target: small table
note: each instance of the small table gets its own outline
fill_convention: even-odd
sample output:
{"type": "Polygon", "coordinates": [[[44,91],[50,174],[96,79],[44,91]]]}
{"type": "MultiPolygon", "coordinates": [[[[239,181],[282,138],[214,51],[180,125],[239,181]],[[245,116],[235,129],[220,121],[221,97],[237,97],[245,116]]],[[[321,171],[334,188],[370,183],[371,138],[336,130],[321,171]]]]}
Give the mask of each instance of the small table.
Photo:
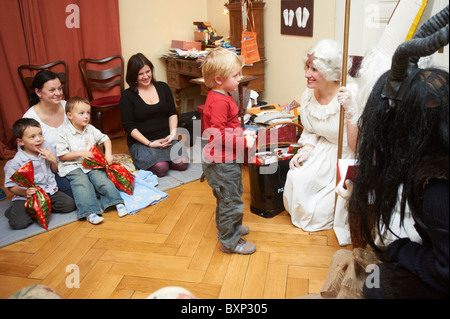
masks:
{"type": "MultiPolygon", "coordinates": [[[[243,92],[243,88],[249,84],[252,81],[258,78],[257,76],[249,75],[243,75],[240,80],[238,87],[240,107],[241,125],[243,129],[245,129],[244,122],[244,116],[246,112],[243,100],[244,97],[243,92]]],[[[202,91],[202,92],[206,92],[208,91],[203,89],[204,88],[206,88],[204,80],[204,78],[196,78],[189,81],[192,83],[197,84],[202,86],[202,91]]]]}

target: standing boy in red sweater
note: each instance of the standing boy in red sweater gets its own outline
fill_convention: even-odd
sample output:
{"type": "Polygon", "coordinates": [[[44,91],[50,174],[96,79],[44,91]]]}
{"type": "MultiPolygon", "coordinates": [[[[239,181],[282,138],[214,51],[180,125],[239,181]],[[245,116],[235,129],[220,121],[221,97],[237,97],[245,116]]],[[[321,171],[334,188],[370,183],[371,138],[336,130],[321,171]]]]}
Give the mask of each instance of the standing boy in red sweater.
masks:
{"type": "Polygon", "coordinates": [[[208,143],[204,148],[202,161],[203,171],[217,201],[216,214],[216,224],[221,245],[221,250],[226,253],[234,253],[246,255],[251,254],[256,251],[256,246],[241,237],[249,232],[248,226],[242,225],[243,215],[243,202],[242,167],[244,148],[250,148],[254,146],[256,137],[254,132],[245,131],[239,124],[239,108],[233,98],[228,92],[236,91],[241,77],[242,61],[235,53],[223,48],[216,48],[209,53],[202,65],[202,71],[206,86],[210,89],[203,112],[204,120],[204,136],[208,139],[208,143]]]}

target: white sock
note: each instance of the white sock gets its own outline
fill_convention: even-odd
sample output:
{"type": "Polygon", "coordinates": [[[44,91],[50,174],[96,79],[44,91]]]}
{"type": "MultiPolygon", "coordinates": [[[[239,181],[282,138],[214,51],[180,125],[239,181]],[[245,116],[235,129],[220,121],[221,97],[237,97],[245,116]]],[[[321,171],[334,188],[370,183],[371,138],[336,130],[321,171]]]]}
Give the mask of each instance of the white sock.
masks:
{"type": "Polygon", "coordinates": [[[92,224],[96,225],[100,223],[104,220],[104,218],[94,213],[87,216],[87,221],[91,223],[92,224]]]}
{"type": "Polygon", "coordinates": [[[119,217],[127,216],[128,212],[126,208],[123,204],[117,204],[116,207],[118,214],[119,217]]]}
{"type": "Polygon", "coordinates": [[[288,26],[289,24],[288,9],[285,9],[283,12],[283,14],[285,26],[288,26]]]}
{"type": "Polygon", "coordinates": [[[302,26],[302,8],[300,7],[299,6],[296,10],[296,16],[297,24],[298,28],[301,28],[302,26]]]}
{"type": "Polygon", "coordinates": [[[303,12],[302,27],[305,28],[307,24],[308,20],[310,16],[310,14],[309,10],[305,7],[304,9],[303,7],[303,12]]]}
{"type": "Polygon", "coordinates": [[[289,27],[291,27],[293,23],[294,13],[295,12],[291,9],[289,12],[289,27]]]}

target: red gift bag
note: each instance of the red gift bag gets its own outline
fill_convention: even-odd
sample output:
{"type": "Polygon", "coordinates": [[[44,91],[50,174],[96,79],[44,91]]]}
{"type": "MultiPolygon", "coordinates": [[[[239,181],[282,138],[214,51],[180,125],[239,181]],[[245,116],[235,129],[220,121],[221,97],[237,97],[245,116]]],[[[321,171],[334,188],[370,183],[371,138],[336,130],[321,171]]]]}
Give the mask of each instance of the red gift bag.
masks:
{"type": "Polygon", "coordinates": [[[110,165],[107,164],[102,154],[98,150],[94,145],[90,150],[94,155],[94,159],[90,160],[84,159],[83,163],[82,165],[88,168],[95,169],[105,169],[107,174],[110,179],[119,190],[123,191],[129,195],[132,195],[134,190],[134,176],[122,165],[118,163],[114,163],[110,165]]]}
{"type": "Polygon", "coordinates": [[[21,186],[26,187],[33,187],[37,188],[37,192],[31,197],[27,198],[25,205],[26,210],[28,211],[33,219],[38,221],[41,226],[48,231],[48,223],[51,213],[51,201],[47,193],[40,187],[35,184],[34,177],[34,168],[31,160],[30,161],[16,171],[10,178],[21,186]]]}

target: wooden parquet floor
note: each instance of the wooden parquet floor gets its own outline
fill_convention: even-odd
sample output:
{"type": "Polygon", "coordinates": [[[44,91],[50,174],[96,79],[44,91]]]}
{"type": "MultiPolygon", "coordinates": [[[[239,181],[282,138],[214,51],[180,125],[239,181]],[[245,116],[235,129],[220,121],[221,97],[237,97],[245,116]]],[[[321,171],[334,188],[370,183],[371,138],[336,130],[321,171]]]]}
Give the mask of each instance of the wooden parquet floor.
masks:
{"type": "MultiPolygon", "coordinates": [[[[245,238],[256,244],[257,250],[253,255],[247,256],[223,254],[220,249],[214,217],[215,200],[207,183],[198,181],[167,191],[169,196],[166,200],[132,215],[119,218],[115,210],[104,214],[105,220],[102,224],[94,226],[85,221],[79,221],[33,237],[0,249],[0,298],[7,298],[19,289],[34,284],[48,285],[64,298],[73,299],[99,298],[104,299],[143,299],[153,292],[165,286],[180,286],[186,288],[199,298],[216,299],[289,299],[310,294],[319,293],[327,274],[332,255],[340,248],[333,230],[309,233],[292,226],[288,213],[284,212],[271,219],[266,219],[250,213],[250,192],[248,172],[245,167],[243,174],[245,193],[244,223],[250,227],[250,232],[245,238]],[[79,269],[79,288],[70,287],[70,278],[74,277],[73,264],[79,269]]],[[[125,143],[123,139],[114,140],[113,153],[122,153],[116,147],[125,143]]],[[[2,171],[5,161],[1,161],[2,171]]]]}

